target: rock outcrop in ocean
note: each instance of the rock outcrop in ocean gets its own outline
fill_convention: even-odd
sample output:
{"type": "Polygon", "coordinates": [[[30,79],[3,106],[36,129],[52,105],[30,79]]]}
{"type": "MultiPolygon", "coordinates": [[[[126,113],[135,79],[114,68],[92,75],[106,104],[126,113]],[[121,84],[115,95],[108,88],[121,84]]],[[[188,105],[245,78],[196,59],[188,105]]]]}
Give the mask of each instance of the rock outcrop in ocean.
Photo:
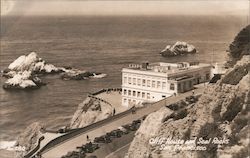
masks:
{"type": "Polygon", "coordinates": [[[62,79],[65,80],[83,80],[91,78],[102,78],[106,76],[106,74],[92,72],[86,71],[75,69],[63,69],[64,71],[61,76],[62,79]]]}
{"type": "MultiPolygon", "coordinates": [[[[241,57],[233,58],[235,63],[217,83],[207,85],[202,95],[196,104],[185,107],[187,114],[177,120],[170,117],[171,111],[162,109],[154,113],[150,114],[142,124],[139,130],[136,132],[135,137],[131,144],[127,154],[128,158],[139,157],[137,158],[151,157],[149,158],[169,157],[173,158],[186,157],[198,158],[203,157],[236,158],[248,156],[249,138],[248,131],[250,130],[248,122],[250,114],[250,92],[249,87],[250,55],[242,54],[243,50],[249,52],[246,47],[237,52],[241,54],[241,57]],[[189,145],[185,144],[178,149],[173,145],[166,145],[162,146],[153,142],[149,143],[152,138],[159,138],[175,140],[191,140],[197,138],[197,140],[190,145],[199,146],[200,138],[207,140],[211,139],[208,144],[201,146],[205,147],[205,151],[193,150],[181,150],[185,148],[188,149],[189,145]]],[[[249,41],[246,45],[250,45],[249,41]]]]}
{"type": "Polygon", "coordinates": [[[34,52],[31,52],[31,53],[27,55],[23,55],[19,57],[8,66],[8,68],[3,71],[3,76],[9,79],[4,83],[3,88],[8,89],[13,89],[11,88],[18,89],[37,88],[43,85],[45,85],[37,75],[37,74],[41,74],[58,73],[63,71],[51,64],[48,64],[34,52]]]}
{"type": "Polygon", "coordinates": [[[177,56],[183,55],[196,53],[197,52],[195,47],[193,45],[186,43],[188,42],[183,42],[177,41],[174,45],[170,46],[172,45],[167,45],[160,53],[161,55],[166,57],[177,56]]]}
{"type": "Polygon", "coordinates": [[[47,63],[34,52],[31,52],[31,53],[27,55],[23,55],[19,57],[9,65],[7,69],[6,69],[2,72],[4,77],[8,78],[6,82],[4,83],[3,88],[6,89],[31,89],[38,88],[43,85],[47,85],[38,77],[38,75],[45,74],[49,74],[62,73],[61,76],[62,79],[75,80],[81,80],[91,78],[91,77],[96,78],[101,78],[107,76],[104,74],[91,72],[79,70],[77,69],[58,67],[55,66],[47,63]]]}
{"type": "Polygon", "coordinates": [[[113,112],[113,107],[112,109],[111,105],[106,102],[94,97],[87,97],[83,102],[79,104],[77,109],[73,116],[72,120],[71,118],[70,128],[80,128],[109,117],[110,116],[112,116],[113,112]]]}

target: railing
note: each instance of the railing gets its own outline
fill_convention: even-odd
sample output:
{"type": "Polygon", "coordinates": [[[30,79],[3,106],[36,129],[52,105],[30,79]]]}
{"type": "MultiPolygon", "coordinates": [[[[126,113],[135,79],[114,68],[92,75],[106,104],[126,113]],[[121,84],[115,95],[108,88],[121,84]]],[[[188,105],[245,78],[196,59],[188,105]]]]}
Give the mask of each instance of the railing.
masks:
{"type": "MultiPolygon", "coordinates": [[[[47,144],[43,147],[41,149],[37,154],[39,155],[41,153],[63,142],[73,138],[89,130],[97,127],[111,121],[111,120],[115,120],[119,118],[123,117],[128,114],[132,112],[133,108],[131,108],[128,110],[113,116],[107,118],[103,120],[99,121],[87,126],[82,128],[74,129],[70,130],[67,134],[60,136],[52,140],[47,144]]],[[[34,155],[34,152],[33,153],[34,155]]]]}
{"type": "Polygon", "coordinates": [[[123,89],[121,88],[109,88],[107,89],[101,89],[101,90],[94,93],[92,93],[92,95],[96,95],[100,94],[104,92],[115,91],[120,91],[123,89]]]}
{"type": "Polygon", "coordinates": [[[95,96],[90,94],[89,96],[88,94],[88,97],[93,98],[93,99],[101,101],[111,106],[112,108],[112,105],[108,102],[100,98],[96,97],[95,96]]]}

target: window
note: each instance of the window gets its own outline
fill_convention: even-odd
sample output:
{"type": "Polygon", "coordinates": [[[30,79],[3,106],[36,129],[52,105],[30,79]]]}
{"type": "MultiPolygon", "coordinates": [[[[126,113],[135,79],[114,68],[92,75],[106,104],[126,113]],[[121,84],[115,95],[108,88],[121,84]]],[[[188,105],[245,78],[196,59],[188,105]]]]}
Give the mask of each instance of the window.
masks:
{"type": "Polygon", "coordinates": [[[161,82],[159,81],[157,81],[157,88],[160,88],[161,86],[161,82]]]}
{"type": "Polygon", "coordinates": [[[128,99],[128,103],[130,106],[131,102],[131,99],[128,99]]]}
{"type": "Polygon", "coordinates": [[[175,90],[175,86],[172,82],[170,85],[170,90],[175,90]]]}
{"type": "Polygon", "coordinates": [[[142,86],[145,86],[146,84],[146,80],[144,79],[142,79],[142,86]]]}
{"type": "Polygon", "coordinates": [[[128,90],[128,95],[131,96],[131,90],[128,90]]]}
{"type": "Polygon", "coordinates": [[[123,101],[126,105],[127,102],[127,99],[125,98],[124,97],[123,101]]]}
{"type": "Polygon", "coordinates": [[[127,91],[128,90],[124,89],[124,95],[127,95],[127,91]]]}
{"type": "Polygon", "coordinates": [[[152,88],[155,88],[156,84],[155,86],[156,82],[154,81],[152,81],[152,88]]]}
{"type": "Polygon", "coordinates": [[[131,84],[131,77],[128,77],[128,84],[131,84]]]}
{"type": "Polygon", "coordinates": [[[137,85],[140,86],[141,86],[141,79],[137,79],[137,85]]]}
{"type": "Polygon", "coordinates": [[[126,84],[127,82],[127,77],[124,77],[123,83],[126,84]]]}
{"type": "Polygon", "coordinates": [[[147,93],[147,99],[150,99],[150,93],[147,93]]]}
{"type": "Polygon", "coordinates": [[[136,94],[136,91],[133,91],[133,95],[135,98],[136,94]]]}
{"type": "Polygon", "coordinates": [[[164,89],[165,91],[166,87],[166,82],[162,82],[162,89],[164,89]]]}
{"type": "Polygon", "coordinates": [[[133,78],[133,85],[136,85],[136,78],[133,78]]]}
{"type": "Polygon", "coordinates": [[[147,87],[150,87],[151,81],[149,80],[147,80],[147,87]]]}
{"type": "Polygon", "coordinates": [[[145,98],[145,92],[142,92],[142,98],[145,98]]]}
{"type": "Polygon", "coordinates": [[[141,97],[141,93],[139,92],[137,92],[137,97],[141,97]]]}

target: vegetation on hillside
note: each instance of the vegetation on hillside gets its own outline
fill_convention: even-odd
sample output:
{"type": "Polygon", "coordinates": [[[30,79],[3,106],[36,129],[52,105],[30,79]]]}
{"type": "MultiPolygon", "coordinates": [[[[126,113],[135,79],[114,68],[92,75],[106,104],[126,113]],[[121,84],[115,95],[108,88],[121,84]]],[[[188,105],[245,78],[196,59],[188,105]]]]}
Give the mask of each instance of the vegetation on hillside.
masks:
{"type": "Polygon", "coordinates": [[[228,61],[228,66],[232,67],[236,62],[238,60],[244,55],[249,55],[250,53],[250,25],[248,25],[239,32],[236,36],[233,41],[229,46],[229,55],[230,61],[228,61]]]}

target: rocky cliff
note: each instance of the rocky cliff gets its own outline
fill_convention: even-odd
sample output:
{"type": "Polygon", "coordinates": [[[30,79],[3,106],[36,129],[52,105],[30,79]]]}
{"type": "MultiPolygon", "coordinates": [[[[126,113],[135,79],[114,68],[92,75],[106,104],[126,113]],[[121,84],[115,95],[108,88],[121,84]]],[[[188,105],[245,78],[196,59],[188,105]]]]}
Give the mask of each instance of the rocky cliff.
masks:
{"type": "Polygon", "coordinates": [[[70,128],[78,128],[83,127],[98,121],[106,118],[112,115],[113,113],[113,108],[106,102],[94,97],[87,97],[83,102],[79,104],[77,109],[73,116],[72,120],[71,118],[70,128]]]}
{"type": "Polygon", "coordinates": [[[22,151],[16,151],[15,157],[17,158],[21,158],[29,151],[35,148],[38,143],[38,141],[42,136],[42,131],[44,127],[40,123],[36,122],[35,122],[30,125],[19,135],[17,140],[16,143],[16,147],[20,147],[25,149],[22,151]]]}
{"type": "Polygon", "coordinates": [[[229,46],[229,51],[228,49],[229,55],[228,53],[229,59],[227,65],[230,66],[234,65],[237,61],[238,60],[244,55],[250,55],[250,25],[248,25],[239,32],[235,37],[233,41],[229,46]]]}
{"type": "Polygon", "coordinates": [[[159,112],[164,112],[162,109],[154,113],[150,114],[142,124],[130,146],[127,157],[131,158],[135,157],[142,158],[146,157],[159,158],[182,158],[212,158],[216,157],[225,158],[239,158],[248,156],[249,136],[247,132],[250,130],[248,121],[249,119],[250,101],[249,84],[250,56],[241,52],[247,49],[243,49],[237,53],[241,53],[240,57],[234,58],[233,59],[236,64],[230,68],[224,76],[215,84],[209,84],[196,104],[188,106],[184,108],[187,114],[177,120],[167,115],[160,115],[159,112]],[[162,141],[166,143],[163,143],[158,141],[152,143],[151,140],[155,140],[157,138],[176,140],[185,140],[179,147],[173,144],[168,144],[166,140],[162,141]],[[203,149],[201,150],[188,148],[191,144],[185,144],[188,140],[194,140],[191,145],[195,147],[202,145],[203,149]],[[204,140],[208,140],[206,145],[204,140]]]}

